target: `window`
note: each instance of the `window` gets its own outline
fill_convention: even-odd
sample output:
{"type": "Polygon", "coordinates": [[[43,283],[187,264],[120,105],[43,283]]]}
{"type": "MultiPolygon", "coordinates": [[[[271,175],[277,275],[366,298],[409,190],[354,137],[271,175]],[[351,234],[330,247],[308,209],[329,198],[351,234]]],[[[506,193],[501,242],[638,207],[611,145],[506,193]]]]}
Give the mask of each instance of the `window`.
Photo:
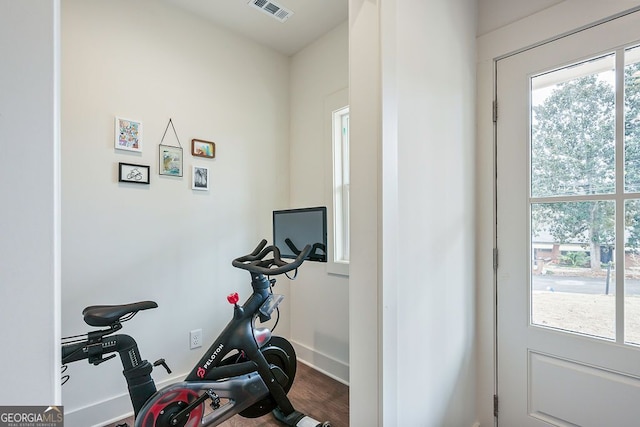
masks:
{"type": "Polygon", "coordinates": [[[328,239],[326,268],[328,273],[345,276],[349,275],[350,244],[349,217],[350,204],[349,143],[349,106],[348,89],[344,88],[325,97],[323,110],[325,159],[327,170],[325,174],[325,199],[327,203],[327,235],[328,239]]]}
{"type": "Polygon", "coordinates": [[[333,112],[333,216],[333,263],[349,263],[349,189],[350,185],[349,176],[349,107],[345,107],[333,112]]]}
{"type": "Polygon", "coordinates": [[[591,336],[626,344],[640,345],[640,295],[638,291],[640,258],[640,47],[624,49],[532,77],[531,88],[530,202],[532,271],[531,284],[531,324],[591,336]],[[623,297],[617,300],[617,290],[624,290],[623,297]]]}

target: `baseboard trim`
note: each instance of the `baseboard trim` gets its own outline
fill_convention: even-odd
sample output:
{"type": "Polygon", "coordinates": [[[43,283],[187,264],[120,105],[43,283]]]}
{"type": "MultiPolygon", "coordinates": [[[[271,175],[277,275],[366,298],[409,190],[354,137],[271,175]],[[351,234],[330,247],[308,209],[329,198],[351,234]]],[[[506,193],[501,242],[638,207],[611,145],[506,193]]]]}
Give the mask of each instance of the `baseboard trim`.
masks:
{"type": "Polygon", "coordinates": [[[317,351],[309,347],[294,340],[290,340],[296,352],[298,361],[346,385],[349,385],[349,364],[317,351]]]}
{"type": "MultiPolygon", "coordinates": [[[[102,427],[134,415],[130,398],[127,391],[126,392],[104,400],[84,407],[78,408],[64,414],[66,427],[102,427]]],[[[184,373],[172,376],[156,383],[157,390],[173,383],[181,381],[188,375],[184,373]]]]}

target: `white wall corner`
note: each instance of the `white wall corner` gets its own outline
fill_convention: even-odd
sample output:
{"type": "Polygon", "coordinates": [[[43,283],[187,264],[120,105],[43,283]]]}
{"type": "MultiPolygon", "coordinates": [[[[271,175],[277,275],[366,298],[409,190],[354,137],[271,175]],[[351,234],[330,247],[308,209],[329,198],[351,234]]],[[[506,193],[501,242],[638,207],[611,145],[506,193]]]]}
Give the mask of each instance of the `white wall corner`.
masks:
{"type": "Polygon", "coordinates": [[[329,377],[346,385],[349,385],[349,364],[329,356],[293,340],[290,340],[296,352],[298,361],[307,365],[329,377]]]}

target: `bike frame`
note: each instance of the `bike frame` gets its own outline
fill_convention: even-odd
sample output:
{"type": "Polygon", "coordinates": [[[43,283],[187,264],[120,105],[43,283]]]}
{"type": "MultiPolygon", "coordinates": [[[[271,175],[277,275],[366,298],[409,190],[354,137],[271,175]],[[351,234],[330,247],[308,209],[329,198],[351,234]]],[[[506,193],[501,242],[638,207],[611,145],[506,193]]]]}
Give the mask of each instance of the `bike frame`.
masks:
{"type": "MultiPolygon", "coordinates": [[[[103,360],[102,355],[118,352],[124,368],[123,374],[127,382],[130,397],[136,414],[149,397],[157,391],[151,375],[153,367],[149,362],[141,358],[137,344],[133,338],[127,335],[120,334],[103,338],[98,336],[92,337],[93,333],[89,333],[89,339],[62,345],[62,364],[88,359],[92,363],[97,365],[116,356],[114,354],[103,360]]],[[[120,329],[121,325],[110,327],[114,331],[120,329]]],[[[114,333],[107,330],[95,332],[114,333]]]]}
{"type": "MultiPolygon", "coordinates": [[[[279,367],[273,366],[266,360],[263,351],[276,351],[283,359],[296,358],[276,346],[271,347],[267,344],[272,336],[266,329],[254,330],[254,319],[260,315],[260,309],[274,296],[270,291],[271,283],[263,274],[252,274],[252,283],[253,293],[242,306],[234,305],[234,314],[232,319],[188,375],[183,382],[175,384],[159,392],[169,394],[181,389],[206,393],[175,415],[179,419],[187,415],[209,397],[215,405],[216,398],[229,399],[226,404],[217,408],[202,419],[202,426],[216,425],[271,395],[282,412],[286,414],[294,413],[294,409],[287,397],[282,383],[286,384],[289,379],[279,367]],[[247,361],[236,363],[224,364],[229,361],[224,356],[237,349],[247,361]]],[[[153,406],[153,402],[149,402],[142,410],[138,419],[144,419],[153,406]]],[[[157,396],[153,400],[160,400],[157,396]]]]}
{"type": "MultiPolygon", "coordinates": [[[[263,274],[252,274],[252,294],[242,306],[235,304],[233,318],[183,381],[171,385],[157,392],[151,373],[153,366],[141,357],[137,344],[131,336],[121,334],[105,337],[93,344],[90,332],[88,340],[62,346],[63,364],[94,357],[90,362],[98,364],[114,356],[102,359],[101,355],[118,352],[124,368],[123,374],[126,378],[136,420],[145,418],[161,395],[175,395],[178,390],[190,390],[198,394],[203,391],[206,398],[185,408],[176,417],[187,415],[205,400],[228,399],[228,403],[218,408],[203,418],[201,425],[206,426],[218,424],[265,398],[271,394],[284,414],[295,412],[279,380],[283,381],[282,370],[276,366],[271,366],[261,351],[271,338],[271,332],[265,329],[254,330],[254,319],[261,315],[260,308],[274,296],[270,291],[271,283],[263,274]],[[223,365],[226,355],[237,349],[248,361],[223,365]]],[[[292,357],[275,345],[268,349],[280,353],[284,359],[292,357]]],[[[99,333],[110,334],[122,327],[117,326],[99,333]]]]}
{"type": "Polygon", "coordinates": [[[243,305],[239,307],[237,293],[228,297],[230,303],[234,304],[234,312],[231,320],[183,381],[175,383],[158,391],[151,375],[154,366],[162,365],[171,373],[163,359],[151,364],[141,358],[136,341],[128,335],[111,335],[123,327],[121,323],[131,318],[139,311],[157,307],[156,302],[148,301],[117,306],[90,306],[83,312],[87,324],[109,328],[87,333],[87,340],[70,337],[62,346],[62,364],[86,359],[96,365],[115,357],[115,351],[120,355],[135,416],[135,426],[170,426],[189,427],[217,425],[236,414],[250,417],[261,416],[272,410],[278,420],[290,426],[330,426],[329,422],[321,423],[295,410],[286,395],[292,384],[297,364],[294,348],[284,338],[272,337],[269,328],[254,328],[254,321],[259,317],[262,322],[268,321],[283,297],[270,292],[275,279],[268,280],[267,276],[282,274],[298,268],[309,254],[311,246],[307,245],[294,262],[288,263],[282,260],[277,246],[264,247],[267,240],[263,240],[251,254],[235,259],[232,265],[250,272],[253,292],[243,305]],[[212,413],[204,415],[203,402],[211,400],[212,413]],[[265,258],[272,252],[274,258],[265,258]]]}

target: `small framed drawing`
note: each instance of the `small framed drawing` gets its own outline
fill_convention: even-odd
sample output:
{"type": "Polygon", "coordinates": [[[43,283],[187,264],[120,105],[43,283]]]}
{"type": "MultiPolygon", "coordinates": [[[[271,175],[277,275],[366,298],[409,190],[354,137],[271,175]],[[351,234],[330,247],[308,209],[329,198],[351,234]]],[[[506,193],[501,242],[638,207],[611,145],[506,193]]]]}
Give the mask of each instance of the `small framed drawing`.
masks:
{"type": "Polygon", "coordinates": [[[205,190],[203,191],[209,190],[209,182],[210,178],[209,173],[209,167],[193,166],[192,173],[192,189],[195,190],[205,190]]]}
{"type": "Polygon", "coordinates": [[[215,143],[207,141],[196,139],[192,139],[191,152],[192,155],[195,156],[209,158],[215,158],[215,143]]]}
{"type": "Polygon", "coordinates": [[[119,165],[119,182],[135,183],[142,184],[150,184],[150,167],[145,165],[132,164],[120,162],[119,165]]]}
{"type": "Polygon", "coordinates": [[[115,147],[116,149],[140,152],[142,151],[142,124],[140,121],[117,117],[115,119],[115,147]]]}
{"type": "Polygon", "coordinates": [[[159,175],[165,175],[181,177],[183,176],[183,157],[182,148],[180,147],[164,145],[159,145],[159,175]]]}

